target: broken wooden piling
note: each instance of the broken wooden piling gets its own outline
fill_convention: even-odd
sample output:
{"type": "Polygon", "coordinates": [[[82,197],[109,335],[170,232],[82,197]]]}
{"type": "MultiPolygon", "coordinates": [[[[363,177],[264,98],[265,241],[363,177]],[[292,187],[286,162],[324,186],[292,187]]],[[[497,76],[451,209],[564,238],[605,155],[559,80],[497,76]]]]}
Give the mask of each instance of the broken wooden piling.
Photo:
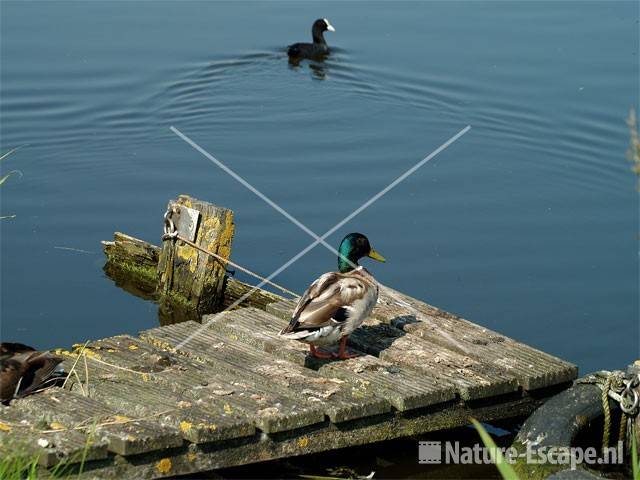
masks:
{"type": "Polygon", "coordinates": [[[176,201],[169,202],[167,209],[166,222],[174,226],[177,238],[166,238],[163,242],[157,266],[158,278],[158,290],[163,293],[169,293],[180,296],[200,314],[211,313],[221,305],[226,267],[221,261],[203,251],[211,252],[227,260],[231,253],[231,246],[235,229],[233,222],[233,213],[229,210],[182,194],[176,201]],[[193,243],[202,250],[182,242],[182,237],[193,243]]]}
{"type": "MultiPolygon", "coordinates": [[[[162,324],[173,323],[187,319],[199,319],[201,315],[213,312],[223,307],[225,287],[227,277],[224,259],[230,258],[232,241],[235,230],[232,211],[185,195],[180,195],[177,200],[169,201],[165,217],[165,236],[160,247],[119,232],[115,232],[113,241],[102,242],[108,261],[103,270],[120,287],[137,296],[156,301],[160,304],[159,314],[162,324]],[[172,235],[166,235],[168,226],[173,227],[172,235]],[[196,246],[188,245],[187,241],[196,246]],[[216,256],[205,253],[210,252],[216,256]]],[[[236,290],[241,287],[234,285],[236,290]]]]}

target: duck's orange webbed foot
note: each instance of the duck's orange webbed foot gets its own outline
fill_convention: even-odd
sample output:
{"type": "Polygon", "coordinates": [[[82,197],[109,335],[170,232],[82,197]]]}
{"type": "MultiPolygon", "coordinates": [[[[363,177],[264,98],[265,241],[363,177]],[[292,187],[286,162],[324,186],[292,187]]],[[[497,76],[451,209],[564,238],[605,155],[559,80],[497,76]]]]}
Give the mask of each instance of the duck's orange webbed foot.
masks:
{"type": "Polygon", "coordinates": [[[346,336],[341,339],[340,344],[339,350],[337,354],[332,354],[333,358],[340,359],[347,359],[356,358],[360,356],[359,354],[352,353],[346,353],[346,347],[348,336],[346,336]]]}
{"type": "Polygon", "coordinates": [[[329,359],[334,358],[334,354],[329,353],[321,351],[315,348],[315,346],[311,345],[310,346],[310,355],[313,357],[321,359],[329,359]]]}
{"type": "Polygon", "coordinates": [[[337,353],[339,354],[332,354],[333,358],[338,359],[349,359],[356,358],[361,356],[360,354],[342,353],[344,354],[337,353]]]}

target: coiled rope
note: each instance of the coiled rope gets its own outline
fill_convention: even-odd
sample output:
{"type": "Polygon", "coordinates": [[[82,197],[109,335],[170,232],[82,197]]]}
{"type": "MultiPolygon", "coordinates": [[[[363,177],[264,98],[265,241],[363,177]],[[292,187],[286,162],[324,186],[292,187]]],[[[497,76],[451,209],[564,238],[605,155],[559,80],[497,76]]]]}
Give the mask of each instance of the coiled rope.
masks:
{"type": "MultiPolygon", "coordinates": [[[[630,376],[621,371],[601,371],[583,379],[578,380],[579,383],[589,383],[597,385],[602,391],[601,398],[604,420],[602,442],[602,450],[609,447],[611,432],[611,409],[609,401],[610,398],[619,403],[621,413],[621,417],[618,432],[618,441],[625,441],[627,435],[632,429],[628,428],[631,419],[637,416],[640,410],[640,397],[637,390],[640,385],[640,376],[636,374],[630,376]]],[[[627,448],[629,448],[629,442],[627,442],[627,448]]]]}
{"type": "Polygon", "coordinates": [[[608,375],[602,388],[601,399],[604,416],[604,422],[602,442],[602,452],[609,446],[610,436],[611,413],[610,409],[609,400],[609,393],[611,389],[613,383],[614,375],[608,375]]]}

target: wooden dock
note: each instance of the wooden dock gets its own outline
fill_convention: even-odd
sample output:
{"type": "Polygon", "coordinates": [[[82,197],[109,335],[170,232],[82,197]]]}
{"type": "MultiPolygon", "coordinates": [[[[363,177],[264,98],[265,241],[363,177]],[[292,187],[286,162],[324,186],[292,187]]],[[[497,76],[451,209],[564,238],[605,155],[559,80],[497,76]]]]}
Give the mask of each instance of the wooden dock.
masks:
{"type": "Polygon", "coordinates": [[[156,478],[199,472],[358,445],[467,425],[471,416],[486,422],[528,415],[548,397],[567,387],[577,376],[576,366],[403,294],[384,289],[371,317],[349,337],[349,345],[363,355],[339,362],[309,358],[307,345],[276,335],[287,322],[294,303],[261,289],[244,298],[252,287],[225,275],[234,231],[232,211],[184,195],[167,205],[162,248],[118,232],[103,246],[108,259],[104,272],[126,291],[159,304],[160,327],[140,332],[138,336],[121,335],[75,346],[71,351],[57,350],[69,375],[65,388],[55,387],[12,402],[9,407],[0,407],[0,454],[37,458],[42,469],[64,465],[88,478],[156,478]],[[238,303],[237,307],[220,314],[205,314],[238,303]]]}
{"type": "MultiPolygon", "coordinates": [[[[202,326],[192,321],[142,331],[138,337],[121,335],[92,342],[83,350],[81,344],[70,351],[61,350],[67,372],[82,353],[66,389],[53,388],[14,402],[0,409],[0,450],[38,454],[43,468],[66,462],[90,478],[153,478],[192,473],[351,446],[466,425],[472,415],[483,422],[529,415],[542,401],[563,388],[577,376],[576,366],[400,293],[391,297],[382,295],[372,317],[350,337],[350,347],[364,353],[361,357],[344,361],[330,361],[308,358],[306,345],[278,338],[277,333],[284,324],[293,304],[265,291],[251,305],[202,319],[211,324],[181,348],[180,344],[202,326]]],[[[248,286],[230,279],[226,288],[226,304],[246,290],[248,286]]]]}

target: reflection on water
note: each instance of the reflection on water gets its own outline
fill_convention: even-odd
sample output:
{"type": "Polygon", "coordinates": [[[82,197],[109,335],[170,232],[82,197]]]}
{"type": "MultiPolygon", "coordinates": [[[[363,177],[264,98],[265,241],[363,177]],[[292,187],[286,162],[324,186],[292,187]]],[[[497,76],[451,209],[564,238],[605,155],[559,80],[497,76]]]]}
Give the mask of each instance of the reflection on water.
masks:
{"type": "Polygon", "coordinates": [[[106,262],[103,268],[104,273],[109,279],[113,281],[115,286],[121,289],[128,294],[134,296],[142,301],[151,302],[157,306],[157,323],[160,325],[169,325],[184,322],[189,320],[200,322],[200,316],[195,309],[184,303],[179,301],[175,301],[172,297],[160,296],[157,290],[157,283],[151,279],[136,275],[117,264],[110,262],[106,262]]]}
{"type": "Polygon", "coordinates": [[[295,71],[308,65],[308,67],[311,71],[312,77],[318,80],[325,80],[329,69],[329,65],[326,62],[330,55],[326,55],[321,58],[310,60],[292,57],[289,57],[288,62],[291,69],[295,71]]]}
{"type": "Polygon", "coordinates": [[[309,63],[309,67],[311,70],[314,77],[315,78],[320,80],[324,80],[327,76],[328,68],[324,63],[309,63]]]}

